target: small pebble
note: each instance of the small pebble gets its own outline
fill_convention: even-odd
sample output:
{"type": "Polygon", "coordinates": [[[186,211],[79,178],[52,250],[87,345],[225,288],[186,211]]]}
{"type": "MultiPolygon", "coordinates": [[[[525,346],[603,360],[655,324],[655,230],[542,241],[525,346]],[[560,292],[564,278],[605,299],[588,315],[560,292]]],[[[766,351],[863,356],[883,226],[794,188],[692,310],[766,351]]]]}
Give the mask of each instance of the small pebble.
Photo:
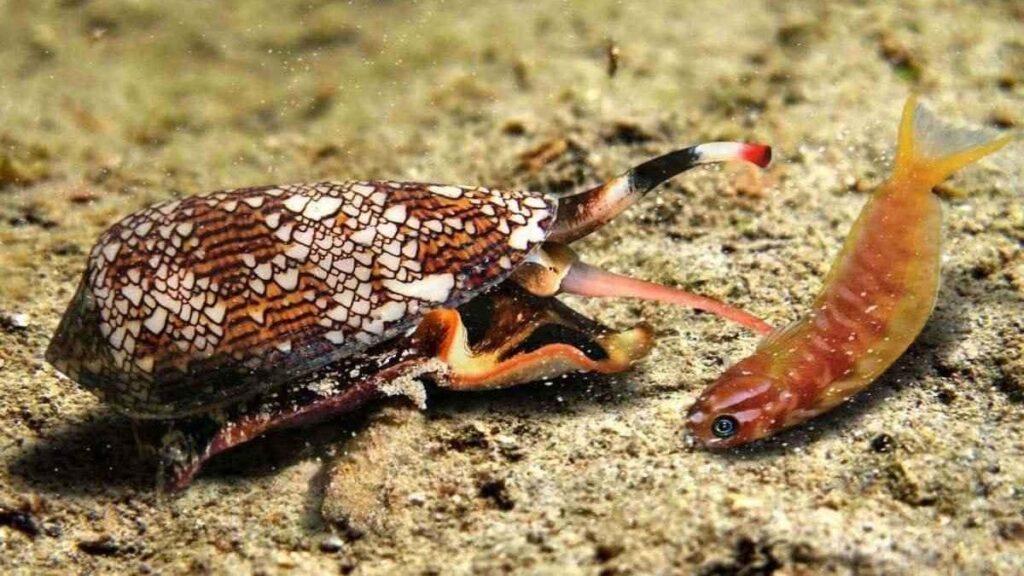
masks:
{"type": "Polygon", "coordinates": [[[22,313],[16,313],[0,312],[0,326],[6,330],[11,331],[18,331],[26,329],[29,325],[29,315],[22,313]]]}
{"type": "Polygon", "coordinates": [[[38,522],[28,510],[17,510],[4,507],[0,507],[0,526],[8,526],[29,536],[34,537],[40,533],[40,527],[38,522]]]}
{"type": "Polygon", "coordinates": [[[93,540],[78,541],[77,546],[81,551],[94,556],[115,556],[120,554],[123,550],[121,545],[113,538],[109,536],[103,536],[93,540]]]}
{"type": "Polygon", "coordinates": [[[886,433],[883,433],[878,435],[871,440],[871,449],[878,453],[890,453],[895,447],[895,439],[890,435],[886,433]]]}
{"type": "Polygon", "coordinates": [[[339,551],[343,548],[344,544],[343,540],[339,536],[332,534],[321,540],[319,547],[320,551],[326,553],[335,553],[339,551]]]}

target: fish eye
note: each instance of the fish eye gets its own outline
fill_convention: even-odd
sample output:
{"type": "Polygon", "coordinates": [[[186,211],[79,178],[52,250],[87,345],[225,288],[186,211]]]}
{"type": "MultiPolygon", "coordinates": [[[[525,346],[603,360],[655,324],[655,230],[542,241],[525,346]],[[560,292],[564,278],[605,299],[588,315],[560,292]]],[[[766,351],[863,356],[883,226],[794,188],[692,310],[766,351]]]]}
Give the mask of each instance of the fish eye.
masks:
{"type": "Polygon", "coordinates": [[[711,426],[711,430],[715,437],[722,439],[727,439],[732,437],[738,432],[739,424],[735,417],[727,415],[726,415],[716,417],[711,426]]]}

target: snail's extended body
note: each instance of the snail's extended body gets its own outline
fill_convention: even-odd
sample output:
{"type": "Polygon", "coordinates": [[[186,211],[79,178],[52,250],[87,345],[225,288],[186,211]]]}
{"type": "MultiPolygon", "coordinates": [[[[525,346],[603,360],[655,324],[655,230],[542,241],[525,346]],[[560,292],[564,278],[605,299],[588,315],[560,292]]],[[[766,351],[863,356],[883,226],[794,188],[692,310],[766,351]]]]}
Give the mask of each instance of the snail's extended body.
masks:
{"type": "Polygon", "coordinates": [[[700,441],[711,447],[727,447],[757,440],[831,409],[867,386],[898,359],[919,334],[934,308],[939,286],[941,247],[941,204],[931,189],[958,169],[1006,145],[1009,137],[984,142],[977,134],[944,128],[911,98],[905,108],[899,136],[899,148],[893,175],[875,191],[862,210],[808,315],[765,338],[752,355],[732,366],[704,392],[689,412],[689,428],[700,441]]]}
{"type": "Polygon", "coordinates": [[[177,429],[165,438],[161,478],[172,491],[186,487],[206,459],[259,435],[272,428],[301,425],[356,408],[368,401],[385,396],[406,395],[422,407],[425,391],[418,379],[427,375],[440,386],[461,390],[511,385],[577,371],[605,374],[623,371],[647,354],[653,344],[653,332],[646,325],[615,332],[576,313],[556,299],[536,297],[508,282],[454,310],[441,308],[426,314],[414,333],[373,346],[359,355],[346,357],[321,370],[224,408],[219,414],[199,414],[175,424],[177,429]]]}
{"type": "Polygon", "coordinates": [[[204,459],[275,426],[296,424],[346,410],[396,388],[394,382],[427,375],[442,385],[458,389],[495,388],[572,372],[622,372],[649,351],[652,336],[644,327],[617,333],[581,319],[549,297],[563,290],[591,296],[629,296],[674,303],[713,312],[763,333],[770,328],[756,317],[704,297],[604,272],[581,263],[565,244],[583,236],[609,220],[662,181],[699,164],[741,159],[765,166],[771,155],[765,146],[717,142],[691,147],[654,159],[599,187],[560,199],[537,193],[459,186],[383,181],[332,182],[239,189],[163,203],[132,214],[106,231],[92,251],[82,280],[46,354],[60,371],[96,393],[113,408],[135,418],[181,419],[176,440],[165,447],[165,461],[174,471],[168,485],[182,488],[204,459]],[[501,313],[481,311],[480,303],[492,303],[501,313]],[[336,383],[317,387],[312,379],[321,377],[336,383]]]}

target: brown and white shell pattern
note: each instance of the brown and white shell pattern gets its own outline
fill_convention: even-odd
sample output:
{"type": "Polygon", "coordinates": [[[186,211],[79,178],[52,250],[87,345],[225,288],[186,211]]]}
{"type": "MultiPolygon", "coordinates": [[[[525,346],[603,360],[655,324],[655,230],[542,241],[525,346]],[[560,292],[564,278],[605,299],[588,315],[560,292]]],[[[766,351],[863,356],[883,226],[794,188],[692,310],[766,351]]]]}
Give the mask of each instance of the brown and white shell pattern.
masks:
{"type": "Polygon", "coordinates": [[[457,186],[383,181],[331,182],[239,189],[158,204],[130,215],[105,232],[93,250],[81,283],[46,355],[65,374],[101,395],[114,407],[136,416],[163,417],[180,415],[231,402],[312,371],[406,331],[429,309],[455,306],[506,277],[545,236],[555,214],[555,201],[538,193],[457,186]]]}

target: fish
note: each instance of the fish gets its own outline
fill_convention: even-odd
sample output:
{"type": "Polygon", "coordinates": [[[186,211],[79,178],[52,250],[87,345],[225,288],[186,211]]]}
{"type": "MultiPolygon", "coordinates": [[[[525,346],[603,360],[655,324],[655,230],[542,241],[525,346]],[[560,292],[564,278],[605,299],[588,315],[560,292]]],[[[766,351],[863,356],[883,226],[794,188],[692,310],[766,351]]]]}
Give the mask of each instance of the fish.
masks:
{"type": "Polygon", "coordinates": [[[765,438],[831,410],[867,387],[900,358],[919,335],[934,308],[939,290],[942,247],[942,206],[932,188],[962,168],[1002,148],[1018,136],[1012,133],[992,138],[989,133],[950,126],[918,102],[914,94],[906,100],[898,132],[897,151],[891,176],[873,192],[853,225],[808,314],[764,337],[752,354],[731,366],[699,396],[685,417],[690,436],[709,449],[733,447],[765,438]]]}

